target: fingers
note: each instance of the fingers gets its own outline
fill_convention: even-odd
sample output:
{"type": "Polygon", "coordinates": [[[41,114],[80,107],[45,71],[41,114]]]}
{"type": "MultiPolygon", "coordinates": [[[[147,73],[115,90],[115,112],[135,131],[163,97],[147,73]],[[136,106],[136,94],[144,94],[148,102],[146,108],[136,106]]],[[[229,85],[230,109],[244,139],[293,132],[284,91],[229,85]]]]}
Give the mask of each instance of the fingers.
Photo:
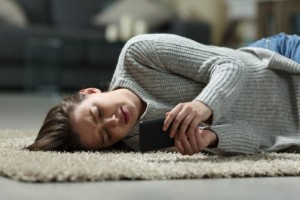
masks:
{"type": "Polygon", "coordinates": [[[174,145],[175,143],[175,147],[177,151],[177,152],[182,153],[180,154],[185,155],[185,152],[180,140],[178,136],[175,136],[174,141],[175,139],[174,145]]]}
{"type": "Polygon", "coordinates": [[[175,135],[175,147],[177,151],[183,155],[193,155],[193,154],[201,152],[211,144],[215,143],[217,137],[215,133],[209,130],[201,130],[197,129],[192,132],[188,132],[187,135],[181,136],[178,134],[175,135]]]}
{"type": "Polygon", "coordinates": [[[194,102],[181,103],[174,107],[171,111],[166,113],[166,118],[164,122],[163,130],[166,131],[168,130],[166,129],[170,129],[169,135],[172,139],[174,137],[176,132],[180,134],[184,134],[190,129],[194,130],[202,121],[207,119],[211,114],[211,109],[202,103],[197,101],[192,101],[194,102]],[[204,114],[204,113],[208,113],[209,114],[204,114]]]}
{"type": "Polygon", "coordinates": [[[169,135],[172,139],[174,137],[177,130],[179,134],[185,134],[185,133],[190,125],[194,120],[196,120],[191,128],[194,129],[201,121],[199,116],[198,118],[196,111],[192,108],[188,106],[185,105],[187,104],[179,104],[171,110],[167,115],[166,113],[166,118],[164,124],[163,130],[166,131],[171,126],[170,130],[169,135]]]}
{"type": "Polygon", "coordinates": [[[192,149],[187,138],[186,137],[180,138],[177,134],[174,139],[175,139],[175,147],[177,151],[183,155],[192,155],[193,153],[192,149]]]}
{"type": "MultiPolygon", "coordinates": [[[[177,133],[181,136],[187,133],[190,128],[193,128],[191,127],[190,126],[192,122],[193,120],[194,122],[194,117],[191,113],[190,115],[188,115],[183,119],[178,128],[179,132],[177,133]]],[[[191,130],[194,131],[194,130],[195,129],[191,130]]],[[[173,126],[172,127],[173,129],[173,126]]]]}
{"type": "Polygon", "coordinates": [[[212,114],[212,110],[207,106],[201,102],[197,101],[191,101],[193,102],[181,103],[177,105],[169,112],[165,113],[165,119],[163,127],[163,130],[166,131],[169,129],[169,135],[171,138],[175,138],[175,146],[178,151],[184,155],[191,155],[199,152],[206,148],[209,143],[207,142],[207,138],[203,139],[200,133],[199,135],[198,127],[201,122],[207,120],[212,114]]]}
{"type": "Polygon", "coordinates": [[[197,134],[196,132],[196,141],[199,152],[202,151],[208,146],[206,141],[204,140],[202,130],[199,130],[197,134]]]}
{"type": "Polygon", "coordinates": [[[191,129],[190,128],[186,135],[192,150],[192,153],[188,155],[191,155],[195,153],[198,153],[199,152],[198,148],[199,150],[198,145],[196,139],[196,135],[195,130],[196,132],[198,128],[197,128],[193,130],[191,129]]]}
{"type": "Polygon", "coordinates": [[[184,155],[192,155],[199,152],[196,139],[195,136],[194,130],[193,132],[189,132],[187,135],[183,135],[181,136],[178,134],[175,135],[175,146],[178,152],[179,152],[184,155]]]}
{"type": "Polygon", "coordinates": [[[164,122],[163,130],[166,131],[170,126],[172,124],[169,135],[173,138],[175,134],[175,130],[176,131],[179,124],[178,123],[179,120],[180,122],[182,117],[183,119],[182,112],[180,116],[179,114],[182,108],[182,104],[179,104],[176,106],[169,112],[168,113],[164,122]]]}

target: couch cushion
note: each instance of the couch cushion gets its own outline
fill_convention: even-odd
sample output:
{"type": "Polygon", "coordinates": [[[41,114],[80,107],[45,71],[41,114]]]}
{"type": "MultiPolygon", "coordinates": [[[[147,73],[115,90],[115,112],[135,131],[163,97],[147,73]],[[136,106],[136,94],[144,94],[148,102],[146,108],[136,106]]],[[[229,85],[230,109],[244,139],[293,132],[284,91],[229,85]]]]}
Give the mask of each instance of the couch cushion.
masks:
{"type": "Polygon", "coordinates": [[[12,27],[0,26],[0,58],[1,62],[18,62],[23,61],[25,51],[31,41],[35,39],[43,39],[47,40],[47,38],[59,38],[63,40],[64,44],[63,58],[64,62],[79,63],[85,58],[88,46],[87,42],[91,40],[100,40],[98,41],[104,40],[104,35],[96,31],[83,30],[79,29],[69,28],[55,28],[48,26],[34,26],[22,30],[12,27]]]}
{"type": "Polygon", "coordinates": [[[52,13],[52,20],[54,24],[60,26],[87,27],[91,26],[91,18],[101,9],[102,3],[105,1],[101,0],[53,0],[51,1],[52,13]]]}
{"type": "Polygon", "coordinates": [[[50,23],[50,11],[49,2],[52,0],[16,0],[23,8],[25,10],[26,14],[27,15],[30,22],[31,23],[39,23],[37,24],[46,23],[50,23]]]}
{"type": "Polygon", "coordinates": [[[117,63],[119,55],[124,45],[124,43],[108,43],[104,41],[97,41],[95,40],[94,42],[90,42],[88,45],[88,51],[87,55],[88,65],[92,67],[97,67],[114,69],[117,63]]]}
{"type": "Polygon", "coordinates": [[[10,63],[9,64],[5,63],[1,63],[0,74],[0,88],[1,90],[6,89],[6,90],[17,89],[23,89],[23,72],[22,68],[18,63],[17,65],[10,63]]]}

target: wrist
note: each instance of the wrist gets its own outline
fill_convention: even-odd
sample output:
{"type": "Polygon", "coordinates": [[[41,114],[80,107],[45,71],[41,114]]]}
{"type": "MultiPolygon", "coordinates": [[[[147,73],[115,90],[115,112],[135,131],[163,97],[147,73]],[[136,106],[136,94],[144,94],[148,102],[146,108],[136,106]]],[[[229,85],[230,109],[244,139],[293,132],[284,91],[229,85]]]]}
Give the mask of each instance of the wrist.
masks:
{"type": "Polygon", "coordinates": [[[203,122],[207,124],[211,124],[212,122],[212,109],[204,103],[200,101],[196,100],[192,101],[195,103],[196,103],[198,108],[199,108],[200,112],[203,117],[203,122]]]}

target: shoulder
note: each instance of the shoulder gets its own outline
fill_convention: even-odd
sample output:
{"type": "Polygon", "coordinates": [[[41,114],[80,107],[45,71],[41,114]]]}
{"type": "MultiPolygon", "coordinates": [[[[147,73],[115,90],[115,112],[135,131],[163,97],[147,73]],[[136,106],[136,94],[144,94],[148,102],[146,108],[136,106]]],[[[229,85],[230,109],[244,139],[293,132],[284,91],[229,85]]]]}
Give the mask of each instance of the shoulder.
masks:
{"type": "Polygon", "coordinates": [[[127,49],[134,45],[138,45],[147,44],[152,45],[152,46],[161,44],[162,45],[166,44],[181,45],[186,46],[184,45],[195,46],[206,46],[198,42],[185,37],[173,34],[163,33],[157,33],[155,34],[144,34],[136,36],[132,38],[125,44],[124,48],[127,49]]]}

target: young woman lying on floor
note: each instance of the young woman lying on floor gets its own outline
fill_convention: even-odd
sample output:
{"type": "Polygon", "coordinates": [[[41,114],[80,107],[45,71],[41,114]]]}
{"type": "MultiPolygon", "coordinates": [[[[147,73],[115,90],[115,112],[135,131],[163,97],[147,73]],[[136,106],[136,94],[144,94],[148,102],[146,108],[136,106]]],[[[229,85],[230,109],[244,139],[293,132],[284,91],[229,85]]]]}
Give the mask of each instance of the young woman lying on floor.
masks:
{"type": "Polygon", "coordinates": [[[113,147],[118,144],[123,143],[137,151],[139,147],[139,134],[138,125],[140,121],[165,117],[163,129],[167,130],[170,126],[169,136],[175,139],[175,149],[183,155],[191,155],[207,149],[213,152],[225,153],[251,154],[287,150],[293,147],[300,149],[300,63],[300,36],[282,34],[261,40],[247,47],[236,50],[222,47],[204,45],[183,37],[167,34],[148,34],[134,37],[127,42],[120,55],[108,92],[103,92],[96,88],[86,88],[74,95],[65,97],[60,103],[49,111],[34,143],[26,148],[33,151],[42,150],[72,151],[81,150],[99,150],[113,147]],[[199,129],[199,124],[203,122],[209,125],[204,129],[199,129]]]}

